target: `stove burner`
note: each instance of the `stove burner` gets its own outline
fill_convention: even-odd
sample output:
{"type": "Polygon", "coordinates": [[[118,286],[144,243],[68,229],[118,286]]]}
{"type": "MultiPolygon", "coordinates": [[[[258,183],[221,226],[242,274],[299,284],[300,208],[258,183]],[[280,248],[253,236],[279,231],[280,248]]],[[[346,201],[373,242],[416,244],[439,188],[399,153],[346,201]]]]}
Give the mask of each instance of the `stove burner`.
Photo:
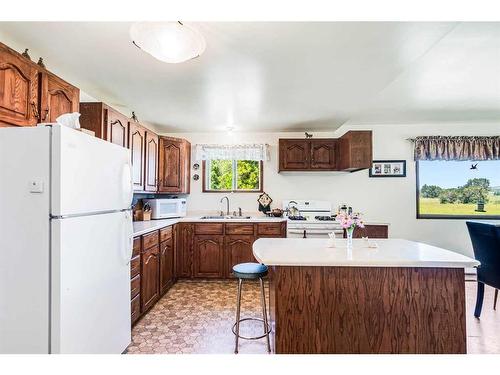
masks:
{"type": "Polygon", "coordinates": [[[315,219],[319,221],[334,221],[335,219],[334,217],[330,216],[315,216],[315,219]]]}
{"type": "Polygon", "coordinates": [[[302,216],[289,216],[288,219],[293,220],[301,221],[305,221],[306,219],[306,217],[302,216]]]}

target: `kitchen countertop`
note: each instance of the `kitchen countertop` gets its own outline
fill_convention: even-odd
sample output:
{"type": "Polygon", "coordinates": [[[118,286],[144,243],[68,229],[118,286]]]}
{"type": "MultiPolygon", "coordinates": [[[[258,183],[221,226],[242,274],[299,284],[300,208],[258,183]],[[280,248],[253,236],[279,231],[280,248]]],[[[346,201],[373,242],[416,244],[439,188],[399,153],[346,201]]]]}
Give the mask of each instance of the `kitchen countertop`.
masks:
{"type": "Polygon", "coordinates": [[[133,222],[133,235],[136,236],[142,235],[155,230],[181,222],[190,222],[211,223],[216,222],[239,223],[274,222],[279,222],[286,221],[286,218],[279,218],[260,216],[253,217],[249,219],[228,219],[224,218],[210,219],[201,219],[202,216],[188,216],[186,217],[178,218],[143,221],[137,221],[133,222]]]}
{"type": "Polygon", "coordinates": [[[479,265],[478,261],[455,252],[422,243],[401,239],[384,239],[370,240],[370,243],[375,242],[379,248],[368,248],[364,239],[353,239],[353,248],[350,252],[346,248],[346,240],[342,239],[337,240],[337,247],[333,248],[327,247],[328,239],[276,238],[262,238],[253,243],[253,254],[261,263],[271,266],[342,266],[365,267],[420,267],[459,268],[474,267],[479,265]]]}

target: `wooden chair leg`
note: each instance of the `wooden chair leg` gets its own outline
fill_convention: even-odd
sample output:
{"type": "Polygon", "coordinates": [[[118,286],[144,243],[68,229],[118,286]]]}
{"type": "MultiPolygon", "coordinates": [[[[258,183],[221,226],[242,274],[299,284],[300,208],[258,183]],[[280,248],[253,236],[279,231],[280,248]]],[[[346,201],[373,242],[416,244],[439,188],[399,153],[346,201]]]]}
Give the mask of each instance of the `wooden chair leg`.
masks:
{"type": "Polygon", "coordinates": [[[482,307],[484,296],[484,283],[480,282],[478,282],[476,305],[475,307],[474,316],[477,318],[479,318],[481,314],[482,307]]]}
{"type": "Polygon", "coordinates": [[[493,309],[496,310],[496,306],[498,297],[498,294],[499,290],[497,289],[495,289],[494,300],[494,304],[493,309]]]}

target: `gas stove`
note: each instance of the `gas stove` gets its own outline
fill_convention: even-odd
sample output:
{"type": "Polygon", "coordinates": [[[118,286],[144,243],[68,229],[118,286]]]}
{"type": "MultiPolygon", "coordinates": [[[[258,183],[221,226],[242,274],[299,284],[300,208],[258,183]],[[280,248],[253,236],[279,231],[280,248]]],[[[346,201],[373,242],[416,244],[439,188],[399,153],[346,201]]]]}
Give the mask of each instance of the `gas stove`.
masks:
{"type": "Polygon", "coordinates": [[[316,238],[328,238],[328,233],[334,232],[338,236],[343,236],[343,230],[332,214],[331,209],[331,203],[327,201],[299,200],[291,200],[289,201],[283,201],[283,208],[287,213],[294,212],[293,216],[288,216],[287,231],[287,237],[316,238]]]}

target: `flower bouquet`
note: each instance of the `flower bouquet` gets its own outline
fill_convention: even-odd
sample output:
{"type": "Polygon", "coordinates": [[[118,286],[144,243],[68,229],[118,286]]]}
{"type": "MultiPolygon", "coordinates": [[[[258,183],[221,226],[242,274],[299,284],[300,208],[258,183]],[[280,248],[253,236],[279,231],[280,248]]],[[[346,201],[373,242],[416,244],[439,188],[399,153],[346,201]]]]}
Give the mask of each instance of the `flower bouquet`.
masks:
{"type": "Polygon", "coordinates": [[[348,214],[343,212],[336,215],[336,220],[347,233],[347,247],[352,249],[352,242],[354,229],[358,227],[360,228],[364,228],[364,223],[361,217],[361,213],[356,213],[348,214]]]}

